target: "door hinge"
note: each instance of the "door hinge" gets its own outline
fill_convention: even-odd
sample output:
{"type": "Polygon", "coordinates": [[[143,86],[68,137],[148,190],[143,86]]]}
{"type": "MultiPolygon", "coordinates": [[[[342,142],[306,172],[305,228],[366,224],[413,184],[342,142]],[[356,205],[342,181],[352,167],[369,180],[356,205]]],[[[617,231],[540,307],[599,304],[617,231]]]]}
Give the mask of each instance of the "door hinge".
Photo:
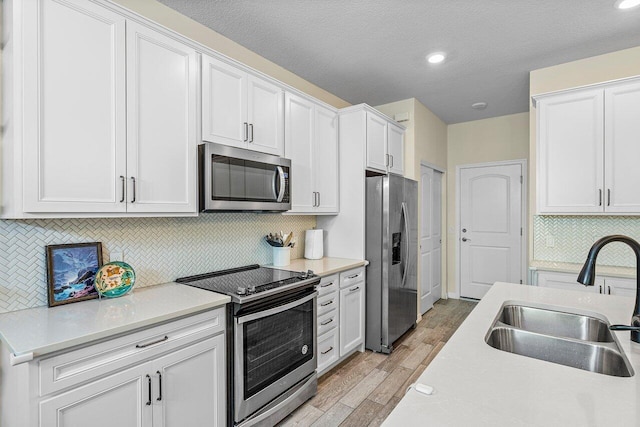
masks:
{"type": "Polygon", "coordinates": [[[522,185],[523,181],[523,177],[524,176],[520,175],[520,182],[522,185]]]}
{"type": "Polygon", "coordinates": [[[522,280],[518,281],[521,283],[519,284],[523,284],[523,281],[522,280]]]}
{"type": "Polygon", "coordinates": [[[523,229],[521,226],[520,231],[520,235],[523,236],[523,229]]]}

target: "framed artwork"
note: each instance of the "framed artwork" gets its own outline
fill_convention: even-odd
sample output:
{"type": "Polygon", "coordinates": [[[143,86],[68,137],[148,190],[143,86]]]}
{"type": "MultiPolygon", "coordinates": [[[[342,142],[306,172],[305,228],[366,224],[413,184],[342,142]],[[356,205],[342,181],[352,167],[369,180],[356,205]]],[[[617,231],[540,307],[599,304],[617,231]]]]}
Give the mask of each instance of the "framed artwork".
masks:
{"type": "Polygon", "coordinates": [[[102,265],[102,249],[101,242],[52,245],[46,246],[48,297],[48,303],[49,307],[91,299],[99,297],[94,285],[96,272],[102,265]]]}

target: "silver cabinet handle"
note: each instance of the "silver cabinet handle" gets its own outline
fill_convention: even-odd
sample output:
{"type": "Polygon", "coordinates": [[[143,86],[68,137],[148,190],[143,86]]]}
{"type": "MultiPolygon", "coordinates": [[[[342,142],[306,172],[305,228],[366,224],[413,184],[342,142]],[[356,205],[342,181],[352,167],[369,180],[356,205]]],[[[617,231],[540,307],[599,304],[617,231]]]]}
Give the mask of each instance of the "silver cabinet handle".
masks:
{"type": "Polygon", "coordinates": [[[599,189],[599,206],[602,206],[602,189],[599,189]]]}
{"type": "Polygon", "coordinates": [[[351,292],[355,291],[359,289],[359,286],[357,286],[357,287],[349,289],[350,293],[351,292]]]}
{"type": "Polygon", "coordinates": [[[611,194],[610,189],[607,189],[607,206],[610,206],[611,204],[611,194]]]}
{"type": "Polygon", "coordinates": [[[314,192],[316,191],[312,192],[313,196],[313,202],[312,207],[316,207],[317,203],[317,201],[316,192],[314,192]]]}
{"type": "Polygon", "coordinates": [[[386,156],[386,166],[389,166],[390,162],[389,160],[389,156],[388,154],[384,155],[386,156]]]}
{"type": "Polygon", "coordinates": [[[333,350],[333,346],[331,346],[328,350],[324,351],[321,351],[321,355],[322,353],[323,355],[328,353],[333,350]]]}
{"type": "Polygon", "coordinates": [[[131,203],[135,203],[136,201],[136,182],[135,177],[131,177],[132,185],[132,198],[131,203]]]}
{"type": "Polygon", "coordinates": [[[319,286],[323,288],[326,287],[333,285],[334,282],[330,282],[322,285],[319,286]]]}
{"type": "Polygon", "coordinates": [[[602,285],[599,285],[599,293],[602,294],[603,294],[602,289],[602,285]]]}
{"type": "Polygon", "coordinates": [[[607,290],[609,292],[607,292],[610,296],[611,294],[611,287],[609,286],[608,285],[607,290]]]}
{"type": "Polygon", "coordinates": [[[461,239],[464,243],[465,242],[472,240],[471,239],[464,237],[461,239]]]}
{"type": "Polygon", "coordinates": [[[164,337],[155,341],[150,342],[145,344],[138,344],[134,347],[141,349],[139,348],[144,348],[160,343],[168,340],[168,336],[165,335],[164,337]]]}
{"type": "Polygon", "coordinates": [[[353,279],[359,277],[361,274],[362,273],[358,273],[347,277],[347,279],[353,279]]]}
{"type": "Polygon", "coordinates": [[[157,399],[155,400],[160,401],[162,400],[162,375],[160,371],[159,370],[155,373],[158,375],[159,379],[159,395],[157,399]]]}
{"type": "Polygon", "coordinates": [[[126,179],[124,176],[120,176],[121,182],[121,196],[120,203],[123,203],[125,200],[125,191],[126,179]]]}
{"type": "Polygon", "coordinates": [[[246,122],[244,122],[244,137],[243,141],[246,142],[247,142],[248,138],[248,123],[246,122]]]}
{"type": "Polygon", "coordinates": [[[254,126],[253,124],[249,124],[250,134],[251,135],[249,141],[249,143],[252,143],[254,140],[254,126]]]}
{"type": "Polygon", "coordinates": [[[146,376],[148,383],[148,399],[146,403],[147,406],[150,406],[152,397],[151,396],[152,391],[151,376],[147,374],[146,376]]]}
{"type": "Polygon", "coordinates": [[[333,322],[333,318],[332,318],[327,321],[321,323],[321,326],[327,325],[328,324],[332,322],[333,322]]]}
{"type": "Polygon", "coordinates": [[[320,207],[321,203],[320,194],[320,192],[317,192],[317,207],[320,207]]]}
{"type": "Polygon", "coordinates": [[[390,167],[393,168],[394,166],[394,159],[393,155],[390,155],[391,163],[390,167]]]}
{"type": "Polygon", "coordinates": [[[333,303],[333,300],[330,300],[330,301],[323,303],[319,304],[324,307],[325,306],[327,306],[333,303]]]}

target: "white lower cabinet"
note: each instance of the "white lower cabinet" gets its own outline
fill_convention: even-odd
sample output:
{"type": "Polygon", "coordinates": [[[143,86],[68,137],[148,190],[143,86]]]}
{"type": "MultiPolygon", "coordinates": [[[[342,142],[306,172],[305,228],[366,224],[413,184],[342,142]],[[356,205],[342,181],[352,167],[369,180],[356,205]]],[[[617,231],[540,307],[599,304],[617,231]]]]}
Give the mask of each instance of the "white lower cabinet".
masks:
{"type": "Polygon", "coordinates": [[[364,269],[360,269],[358,272],[353,271],[341,273],[340,306],[340,355],[341,357],[362,346],[365,336],[365,294],[364,269]],[[353,276],[360,280],[355,281],[353,276]]]}
{"type": "Polygon", "coordinates": [[[21,396],[7,397],[6,406],[14,407],[9,400],[16,399],[16,411],[6,420],[9,425],[48,427],[92,427],[226,426],[225,312],[223,308],[214,310],[98,343],[29,362],[18,370],[9,372],[10,382],[30,384],[26,398],[30,403],[25,405],[21,396]]]}
{"type": "Polygon", "coordinates": [[[635,296],[636,292],[636,281],[632,279],[597,275],[594,286],[585,286],[577,281],[578,273],[570,273],[539,270],[535,272],[536,279],[535,282],[536,286],[594,293],[613,295],[635,296]]]}
{"type": "Polygon", "coordinates": [[[318,332],[317,345],[317,371],[320,376],[345,359],[355,351],[364,351],[365,325],[365,270],[361,267],[322,278],[318,288],[318,297],[317,301],[318,313],[317,327],[318,332]]]}

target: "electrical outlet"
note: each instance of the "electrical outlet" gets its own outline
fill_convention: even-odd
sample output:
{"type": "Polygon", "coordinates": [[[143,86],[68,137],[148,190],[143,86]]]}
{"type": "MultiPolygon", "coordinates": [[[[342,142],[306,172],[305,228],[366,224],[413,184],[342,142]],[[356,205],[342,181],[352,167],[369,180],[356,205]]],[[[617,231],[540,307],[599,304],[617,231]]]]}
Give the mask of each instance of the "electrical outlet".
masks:
{"type": "Polygon", "coordinates": [[[123,261],[123,252],[121,251],[114,251],[110,252],[110,261],[123,261]]]}
{"type": "Polygon", "coordinates": [[[554,247],[555,247],[555,240],[554,236],[550,235],[547,235],[546,238],[546,246],[551,248],[554,247]]]}

